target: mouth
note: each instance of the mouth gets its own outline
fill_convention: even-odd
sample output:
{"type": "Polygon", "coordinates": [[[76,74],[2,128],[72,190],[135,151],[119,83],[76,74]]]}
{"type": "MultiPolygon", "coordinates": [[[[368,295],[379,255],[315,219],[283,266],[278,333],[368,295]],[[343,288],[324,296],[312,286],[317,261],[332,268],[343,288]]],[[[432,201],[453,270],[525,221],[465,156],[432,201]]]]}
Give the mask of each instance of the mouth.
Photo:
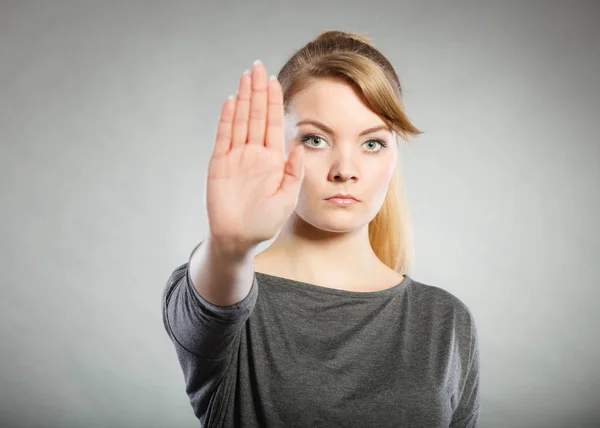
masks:
{"type": "Polygon", "coordinates": [[[332,200],[334,199],[338,201],[346,201],[350,202],[351,201],[356,202],[360,202],[359,200],[354,197],[350,194],[337,194],[325,199],[328,200],[332,200]]]}
{"type": "Polygon", "coordinates": [[[342,206],[340,207],[349,206],[355,204],[359,202],[358,200],[352,197],[339,197],[336,196],[328,198],[325,200],[337,206],[342,206]]]}

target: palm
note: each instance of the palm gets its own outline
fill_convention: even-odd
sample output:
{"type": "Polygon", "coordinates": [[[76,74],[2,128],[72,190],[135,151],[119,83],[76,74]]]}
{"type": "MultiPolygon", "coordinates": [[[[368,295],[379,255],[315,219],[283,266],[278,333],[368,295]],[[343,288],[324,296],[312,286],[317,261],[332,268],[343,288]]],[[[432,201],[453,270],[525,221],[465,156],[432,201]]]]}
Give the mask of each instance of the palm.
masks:
{"type": "Polygon", "coordinates": [[[302,176],[301,153],[295,149],[286,163],[283,152],[282,107],[280,87],[278,81],[268,82],[268,104],[266,91],[260,91],[262,83],[267,86],[265,69],[261,65],[253,70],[251,90],[248,80],[241,79],[238,101],[224,105],[219,126],[214,152],[209,164],[207,179],[207,207],[211,233],[223,239],[241,240],[252,245],[271,238],[294,208],[302,176]]]}
{"type": "Polygon", "coordinates": [[[247,230],[261,229],[261,224],[266,225],[266,230],[257,231],[259,235],[268,234],[270,225],[279,221],[283,214],[277,195],[283,178],[285,162],[281,153],[258,145],[248,145],[243,149],[236,149],[223,156],[212,159],[209,166],[207,181],[207,203],[209,207],[211,225],[214,233],[221,234],[225,231],[220,228],[227,228],[233,236],[242,234],[247,230]]]}

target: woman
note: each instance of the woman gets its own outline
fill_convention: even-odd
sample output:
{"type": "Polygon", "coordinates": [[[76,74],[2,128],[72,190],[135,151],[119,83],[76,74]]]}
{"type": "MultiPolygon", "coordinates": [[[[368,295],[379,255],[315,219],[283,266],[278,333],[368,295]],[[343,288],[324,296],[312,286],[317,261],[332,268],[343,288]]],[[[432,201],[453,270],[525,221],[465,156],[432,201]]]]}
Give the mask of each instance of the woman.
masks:
{"type": "Polygon", "coordinates": [[[398,179],[399,141],[421,133],[407,118],[402,108],[400,83],[390,63],[362,36],[329,30],[295,53],[275,78],[269,79],[260,61],[241,76],[237,98],[230,97],[223,105],[207,179],[208,236],[192,252],[188,262],[173,270],[163,296],[163,319],[180,361],[192,407],[203,427],[476,427],[479,411],[479,353],[476,327],[471,312],[462,301],[444,289],[417,282],[408,275],[411,249],[408,218],[398,179]],[[256,256],[253,252],[259,244],[276,236],[273,244],[256,256]]]}

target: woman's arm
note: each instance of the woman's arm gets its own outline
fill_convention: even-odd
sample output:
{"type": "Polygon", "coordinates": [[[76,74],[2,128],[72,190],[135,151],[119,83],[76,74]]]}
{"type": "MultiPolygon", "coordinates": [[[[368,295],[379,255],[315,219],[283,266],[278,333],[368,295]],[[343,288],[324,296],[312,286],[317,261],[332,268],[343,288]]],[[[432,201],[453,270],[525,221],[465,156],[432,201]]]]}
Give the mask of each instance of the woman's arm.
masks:
{"type": "Polygon", "coordinates": [[[458,406],[454,412],[450,428],[476,428],[477,426],[480,409],[480,394],[479,390],[480,376],[479,342],[476,325],[473,316],[470,317],[471,337],[470,356],[469,361],[464,379],[464,385],[458,406]]]}
{"type": "Polygon", "coordinates": [[[163,320],[168,334],[175,343],[196,356],[213,360],[225,357],[239,331],[253,310],[258,290],[255,282],[253,258],[250,253],[233,256],[215,244],[211,239],[207,238],[193,250],[187,263],[176,268],[168,280],[163,297],[163,320]]]}

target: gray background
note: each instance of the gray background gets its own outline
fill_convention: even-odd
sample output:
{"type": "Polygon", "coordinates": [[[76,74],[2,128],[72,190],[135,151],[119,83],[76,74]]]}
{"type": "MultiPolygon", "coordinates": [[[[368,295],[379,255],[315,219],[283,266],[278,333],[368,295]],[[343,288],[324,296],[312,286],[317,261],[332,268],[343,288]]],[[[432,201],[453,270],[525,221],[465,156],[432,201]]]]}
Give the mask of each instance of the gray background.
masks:
{"type": "Polygon", "coordinates": [[[408,117],[426,133],[406,144],[401,153],[408,198],[415,226],[416,260],[414,279],[447,289],[463,300],[475,315],[480,334],[482,410],[480,427],[589,427],[600,420],[600,347],[598,338],[600,197],[600,6],[594,2],[364,2],[153,2],[1,1],[0,6],[0,134],[1,270],[0,426],[12,427],[198,427],[189,404],[175,351],[162,325],[160,298],[170,271],[183,262],[208,229],[204,201],[205,173],[222,101],[236,91],[239,75],[258,58],[275,74],[293,52],[326,28],[365,33],[396,67],[403,84],[408,117]]]}

